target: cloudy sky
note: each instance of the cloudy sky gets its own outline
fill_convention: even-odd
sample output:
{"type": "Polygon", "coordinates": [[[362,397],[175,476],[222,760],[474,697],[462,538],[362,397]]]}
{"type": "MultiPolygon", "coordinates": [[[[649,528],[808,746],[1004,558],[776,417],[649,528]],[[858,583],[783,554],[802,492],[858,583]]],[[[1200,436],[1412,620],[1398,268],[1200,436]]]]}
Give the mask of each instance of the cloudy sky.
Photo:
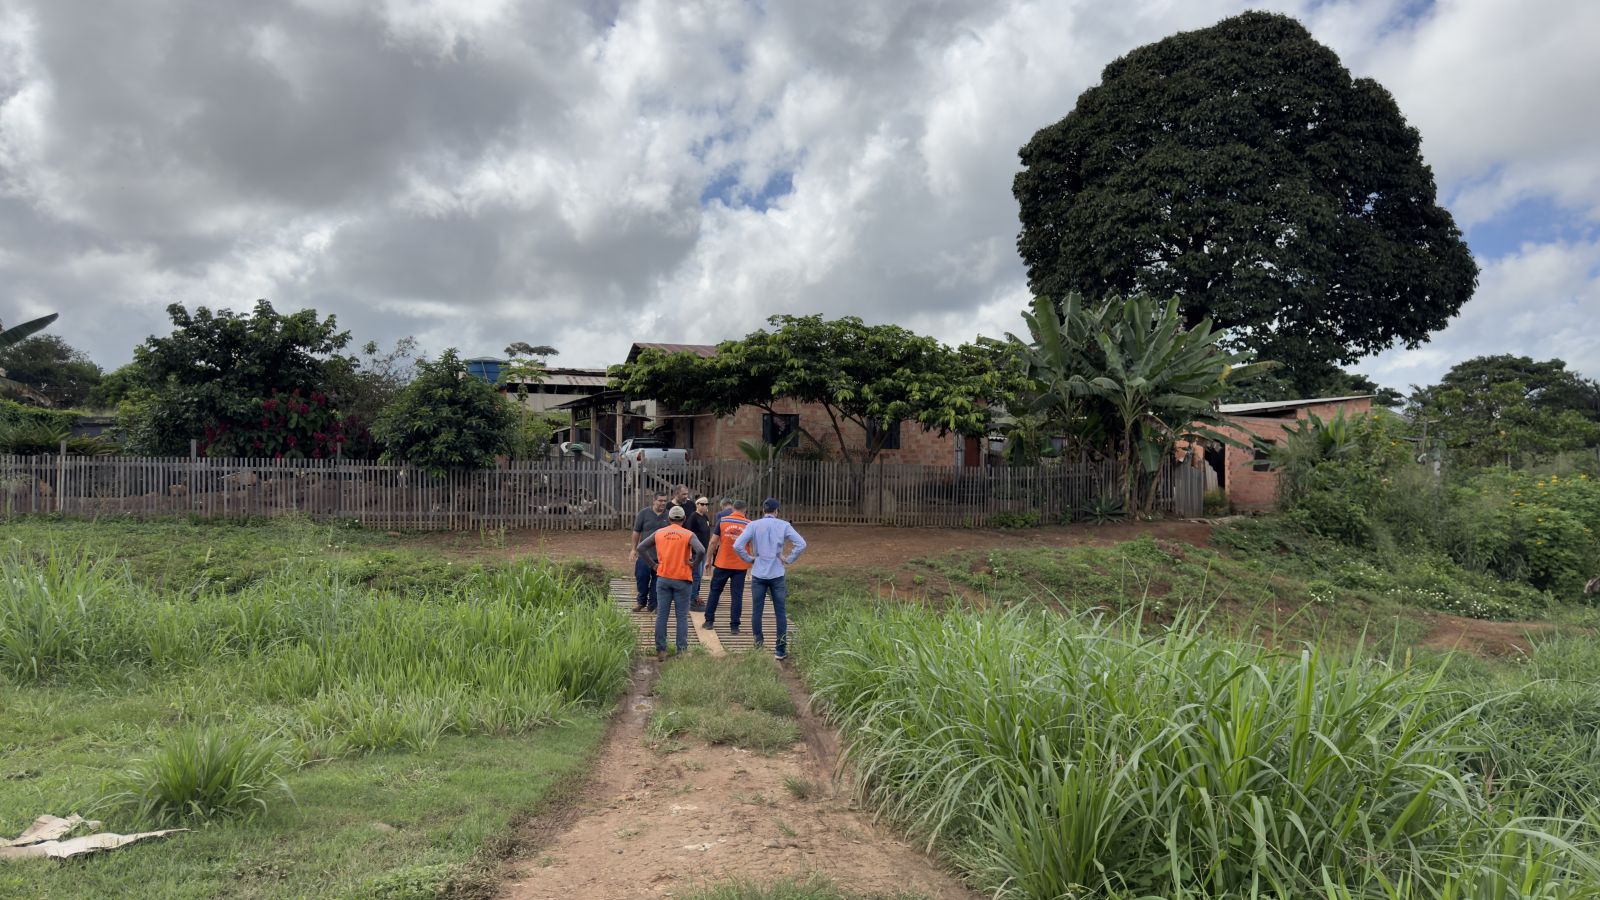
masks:
{"type": "Polygon", "coordinates": [[[712,342],[745,334],[773,313],[848,315],[898,323],[952,342],[1018,329],[1027,291],[1016,249],[1015,151],[1039,128],[1064,116],[1107,63],[1134,47],[1256,6],[1295,14],[1355,72],[1385,84],[1422,135],[1424,153],[1483,270],[1479,290],[1460,317],[1420,351],[1390,351],[1355,368],[1395,387],[1433,380],[1455,361],[1496,351],[1562,357],[1592,377],[1600,370],[1600,3],[1584,0],[1298,0],[1248,4],[1231,0],[848,0],[517,2],[510,0],[140,0],[0,0],[0,322],[60,311],[56,332],[109,368],[127,361],[143,336],[166,332],[167,303],[247,309],[257,297],[334,314],[359,342],[417,336],[424,348],[494,356],[512,339],[558,346],[562,365],[618,362],[632,340],[712,342]]]}

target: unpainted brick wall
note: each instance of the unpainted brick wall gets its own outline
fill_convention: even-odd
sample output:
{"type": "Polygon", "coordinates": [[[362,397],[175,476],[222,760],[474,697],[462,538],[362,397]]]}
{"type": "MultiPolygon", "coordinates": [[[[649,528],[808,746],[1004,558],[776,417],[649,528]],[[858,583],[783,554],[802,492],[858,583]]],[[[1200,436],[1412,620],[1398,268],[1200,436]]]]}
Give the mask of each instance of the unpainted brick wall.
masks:
{"type": "MultiPolygon", "coordinates": [[[[1277,501],[1278,474],[1275,470],[1257,471],[1253,450],[1229,446],[1225,449],[1226,491],[1234,510],[1272,510],[1277,501]]],[[[1236,416],[1230,417],[1235,427],[1218,429],[1249,445],[1252,435],[1278,443],[1282,442],[1288,429],[1312,412],[1325,422],[1336,416],[1342,407],[1347,418],[1371,411],[1371,399],[1367,399],[1321,404],[1295,409],[1295,418],[1279,418],[1236,416]]]]}

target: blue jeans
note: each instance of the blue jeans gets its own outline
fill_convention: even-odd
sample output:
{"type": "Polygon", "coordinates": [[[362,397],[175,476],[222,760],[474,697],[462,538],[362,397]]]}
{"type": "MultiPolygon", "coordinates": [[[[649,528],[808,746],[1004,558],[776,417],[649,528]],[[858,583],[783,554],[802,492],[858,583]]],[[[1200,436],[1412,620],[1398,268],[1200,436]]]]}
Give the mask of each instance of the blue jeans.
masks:
{"type": "Polygon", "coordinates": [[[743,608],[743,600],[747,570],[714,567],[705,613],[705,620],[709,626],[713,622],[724,585],[731,582],[730,594],[731,598],[731,613],[728,624],[736,630],[740,625],[743,608]]]}
{"type": "Polygon", "coordinates": [[[698,602],[701,595],[702,578],[705,565],[705,559],[703,558],[693,566],[693,576],[692,602],[698,602]]]}
{"type": "Polygon", "coordinates": [[[692,588],[691,581],[657,578],[656,589],[659,604],[656,618],[655,633],[656,650],[663,651],[667,649],[666,630],[669,611],[675,609],[676,623],[676,649],[681,652],[687,649],[690,594],[692,588]]]}
{"type": "Polygon", "coordinates": [[[635,562],[636,598],[636,605],[653,607],[657,606],[656,581],[657,583],[655,568],[641,555],[635,562]]]}
{"type": "Polygon", "coordinates": [[[764,641],[762,626],[764,608],[767,592],[771,593],[777,627],[776,643],[777,647],[784,647],[788,628],[786,613],[786,604],[787,590],[784,575],[769,579],[756,577],[751,578],[753,610],[752,633],[754,641],[759,644],[764,641]]]}

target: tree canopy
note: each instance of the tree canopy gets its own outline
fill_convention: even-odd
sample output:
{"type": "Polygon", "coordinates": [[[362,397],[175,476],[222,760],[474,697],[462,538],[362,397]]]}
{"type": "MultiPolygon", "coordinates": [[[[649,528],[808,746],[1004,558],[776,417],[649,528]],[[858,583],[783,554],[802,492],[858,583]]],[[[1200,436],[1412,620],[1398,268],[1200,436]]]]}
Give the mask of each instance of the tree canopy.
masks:
{"type": "MultiPolygon", "coordinates": [[[[657,398],[676,407],[727,415],[748,404],[772,411],[780,398],[820,405],[825,412],[844,460],[867,465],[880,454],[895,422],[909,421],[945,433],[982,434],[988,423],[987,399],[1006,374],[973,362],[970,356],[896,325],[868,325],[855,316],[828,320],[820,316],[777,315],[768,319],[771,330],[759,329],[740,340],[723,342],[711,358],[646,348],[632,364],[612,368],[613,386],[633,396],[657,398]],[[866,446],[845,437],[845,427],[851,424],[867,432],[866,446]]],[[[807,431],[806,436],[815,446],[823,443],[807,431]]]]}
{"type": "Polygon", "coordinates": [[[1145,293],[1178,297],[1186,326],[1207,318],[1229,333],[1230,345],[1282,363],[1289,378],[1309,385],[1327,377],[1329,370],[1399,342],[1414,347],[1454,316],[1476,287],[1477,268],[1450,214],[1438,205],[1432,172],[1421,159],[1419,134],[1404,119],[1391,95],[1374,80],[1353,78],[1335,54],[1292,18],[1254,11],[1136,49],[1105,67],[1100,84],[1083,93],[1064,119],[1039,131],[1020,151],[1023,168],[1013,182],[1023,224],[1018,243],[1034,294],[1060,300],[1074,290],[1096,297],[1145,293]]]}
{"type": "Polygon", "coordinates": [[[1535,361],[1529,357],[1501,355],[1479,357],[1457,364],[1435,385],[1414,389],[1406,409],[1410,418],[1429,435],[1429,444],[1444,449],[1447,458],[1456,466],[1513,465],[1552,454],[1600,445],[1600,385],[1568,369],[1563,360],[1535,361]]]}
{"type": "Polygon", "coordinates": [[[72,347],[57,335],[44,333],[0,349],[0,373],[45,398],[54,406],[76,406],[84,403],[102,377],[102,370],[82,352],[72,347]]]}
{"type": "MultiPolygon", "coordinates": [[[[350,333],[337,330],[335,317],[319,318],[315,309],[280,315],[267,300],[258,300],[249,315],[200,307],[192,314],[176,303],[166,309],[175,329],[167,337],[150,337],[134,349],[134,362],[118,375],[127,385],[119,425],[130,451],[154,455],[187,454],[191,439],[216,445],[216,452],[228,455],[254,455],[263,449],[249,433],[272,427],[273,419],[263,416],[263,406],[277,395],[294,396],[294,411],[316,394],[325,397],[336,377],[354,364],[336,353],[349,343],[350,333]]],[[[269,412],[282,411],[285,400],[279,400],[269,412]]],[[[326,398],[313,408],[327,410],[326,398]]]]}
{"type": "MultiPolygon", "coordinates": [[[[0,352],[6,352],[27,340],[33,335],[47,327],[60,316],[56,312],[37,319],[27,321],[7,328],[0,322],[0,352]]],[[[21,381],[10,378],[6,370],[0,365],[0,392],[17,395],[38,403],[48,403],[50,399],[21,381]]]]}

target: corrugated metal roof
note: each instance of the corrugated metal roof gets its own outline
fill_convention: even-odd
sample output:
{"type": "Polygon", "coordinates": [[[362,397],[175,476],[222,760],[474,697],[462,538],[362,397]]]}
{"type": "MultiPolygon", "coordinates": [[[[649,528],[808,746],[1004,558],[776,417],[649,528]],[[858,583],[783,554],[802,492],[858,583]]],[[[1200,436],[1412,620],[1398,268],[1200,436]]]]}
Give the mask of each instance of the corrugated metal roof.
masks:
{"type": "MultiPolygon", "coordinates": [[[[597,387],[604,388],[609,380],[605,369],[553,368],[545,369],[545,375],[538,383],[549,386],[597,387]]],[[[520,383],[523,379],[507,378],[508,383],[520,383]]]]}
{"type": "Polygon", "coordinates": [[[566,386],[597,387],[604,388],[607,384],[609,379],[606,375],[558,374],[552,374],[544,379],[543,384],[547,386],[566,386]]]}
{"type": "Polygon", "coordinates": [[[642,349],[648,348],[655,349],[668,353],[692,353],[704,358],[709,358],[715,356],[717,352],[717,345],[644,342],[637,342],[632,345],[627,359],[630,363],[635,360],[642,349]]]}
{"type": "Polygon", "coordinates": [[[1225,414],[1242,414],[1287,409],[1292,409],[1315,405],[1335,403],[1372,398],[1374,394],[1281,401],[1272,401],[1236,404],[1221,404],[1218,408],[1219,412],[1225,414]]]}

